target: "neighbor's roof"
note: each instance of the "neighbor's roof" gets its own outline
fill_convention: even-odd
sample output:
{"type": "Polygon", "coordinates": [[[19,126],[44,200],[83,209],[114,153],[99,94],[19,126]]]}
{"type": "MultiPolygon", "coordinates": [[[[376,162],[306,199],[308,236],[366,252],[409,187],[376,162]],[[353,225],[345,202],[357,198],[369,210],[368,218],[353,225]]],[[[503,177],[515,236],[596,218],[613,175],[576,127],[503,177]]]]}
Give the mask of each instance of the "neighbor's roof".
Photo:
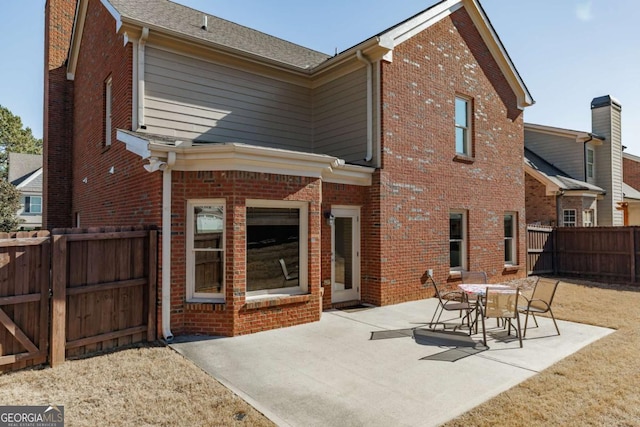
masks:
{"type": "Polygon", "coordinates": [[[525,165],[559,188],[559,189],[568,191],[575,190],[590,191],[604,194],[605,190],[595,185],[575,179],[534,153],[525,147],[525,165]]]}
{"type": "Polygon", "coordinates": [[[623,182],[623,191],[624,197],[625,199],[629,199],[640,200],[640,191],[637,190],[631,186],[623,182]]]}
{"type": "Polygon", "coordinates": [[[9,182],[16,186],[21,184],[37,171],[42,168],[43,163],[43,159],[42,155],[36,154],[14,153],[9,151],[8,156],[8,178],[9,182]]]}

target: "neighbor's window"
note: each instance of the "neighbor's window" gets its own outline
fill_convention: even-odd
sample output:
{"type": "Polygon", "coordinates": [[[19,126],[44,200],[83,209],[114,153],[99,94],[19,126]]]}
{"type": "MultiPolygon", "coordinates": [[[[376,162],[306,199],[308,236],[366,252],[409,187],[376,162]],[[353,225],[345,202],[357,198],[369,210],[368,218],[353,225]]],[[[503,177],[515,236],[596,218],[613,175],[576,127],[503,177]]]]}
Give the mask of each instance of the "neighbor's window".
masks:
{"type": "Polygon", "coordinates": [[[306,202],[252,200],[247,202],[246,213],[246,285],[249,296],[269,294],[291,294],[307,292],[306,274],[307,268],[307,246],[308,208],[306,202]],[[289,277],[285,276],[285,269],[289,277]]]}
{"type": "Polygon", "coordinates": [[[504,257],[505,265],[517,265],[517,235],[516,228],[517,222],[515,213],[506,213],[504,216],[504,243],[505,253],[504,257]]]}
{"type": "Polygon", "coordinates": [[[575,227],[576,225],[576,210],[574,209],[567,209],[563,210],[563,226],[568,227],[575,227]]]}
{"type": "Polygon", "coordinates": [[[187,202],[187,301],[209,301],[224,300],[224,266],[225,244],[225,205],[223,200],[195,200],[187,202]]]}
{"type": "Polygon", "coordinates": [[[110,147],[112,140],[111,142],[112,126],[112,77],[109,77],[105,82],[104,92],[105,116],[104,121],[105,119],[105,145],[110,147]]]}
{"type": "Polygon", "coordinates": [[[455,101],[455,135],[456,153],[471,156],[470,119],[470,100],[456,96],[455,101]]]}
{"type": "Polygon", "coordinates": [[[594,225],[594,210],[588,209],[590,210],[584,210],[583,213],[583,226],[586,227],[593,227],[594,225]]]}
{"type": "Polygon", "coordinates": [[[587,174],[587,178],[593,178],[594,176],[594,150],[589,148],[587,148],[586,153],[586,162],[587,174]]]}
{"type": "Polygon", "coordinates": [[[26,196],[24,206],[24,213],[38,214],[42,214],[42,197],[38,196],[26,196]]]}
{"type": "Polygon", "coordinates": [[[466,265],[466,212],[462,211],[452,211],[450,214],[450,234],[449,238],[450,242],[450,269],[454,271],[459,270],[464,270],[466,265]]]}

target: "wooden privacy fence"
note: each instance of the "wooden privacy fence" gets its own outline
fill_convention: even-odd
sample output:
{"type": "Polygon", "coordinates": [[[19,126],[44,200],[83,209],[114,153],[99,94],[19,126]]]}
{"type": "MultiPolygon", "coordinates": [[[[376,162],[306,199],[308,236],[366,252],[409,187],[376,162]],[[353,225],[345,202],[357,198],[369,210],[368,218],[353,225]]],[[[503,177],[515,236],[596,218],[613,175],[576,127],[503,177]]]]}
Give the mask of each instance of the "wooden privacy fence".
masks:
{"type": "Polygon", "coordinates": [[[529,274],[543,274],[570,275],[586,277],[603,280],[633,283],[640,281],[640,227],[567,227],[551,228],[535,226],[528,226],[527,237],[527,266],[529,274]]]}
{"type": "Polygon", "coordinates": [[[69,229],[39,232],[35,235],[0,235],[0,325],[0,369],[15,369],[48,361],[53,366],[63,363],[66,358],[118,347],[142,341],[156,340],[157,231],[140,229],[111,227],[103,229],[69,229]]]}

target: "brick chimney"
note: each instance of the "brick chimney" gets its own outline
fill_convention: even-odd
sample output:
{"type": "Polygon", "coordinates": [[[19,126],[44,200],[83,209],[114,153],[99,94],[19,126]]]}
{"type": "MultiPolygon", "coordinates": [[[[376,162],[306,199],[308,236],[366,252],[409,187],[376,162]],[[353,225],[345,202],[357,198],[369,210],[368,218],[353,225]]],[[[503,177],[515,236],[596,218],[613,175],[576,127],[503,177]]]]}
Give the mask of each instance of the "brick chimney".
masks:
{"type": "Polygon", "coordinates": [[[621,104],[609,95],[605,95],[593,99],[591,103],[592,117],[592,132],[605,138],[601,146],[596,147],[594,151],[595,159],[595,184],[606,190],[606,194],[602,200],[598,201],[598,225],[605,226],[624,226],[623,212],[616,209],[618,202],[623,202],[623,196],[622,183],[623,179],[622,158],[621,113],[621,104]]]}
{"type": "Polygon", "coordinates": [[[71,147],[73,135],[73,82],[66,78],[66,63],[70,45],[77,0],[47,0],[45,7],[45,36],[44,56],[46,69],[44,75],[43,170],[43,196],[44,200],[43,221],[43,228],[70,227],[72,222],[71,203],[72,172],[71,147]]]}

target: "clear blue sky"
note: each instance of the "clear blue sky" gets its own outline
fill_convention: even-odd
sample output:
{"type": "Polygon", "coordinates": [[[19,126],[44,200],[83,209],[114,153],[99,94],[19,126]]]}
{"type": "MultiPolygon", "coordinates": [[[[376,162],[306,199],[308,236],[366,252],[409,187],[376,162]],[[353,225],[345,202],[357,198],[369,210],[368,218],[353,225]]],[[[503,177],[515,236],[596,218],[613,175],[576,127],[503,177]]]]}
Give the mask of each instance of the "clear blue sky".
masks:
{"type": "MultiPolygon", "coordinates": [[[[640,1],[634,0],[481,0],[483,7],[535,100],[537,104],[525,110],[525,121],[534,123],[586,131],[591,131],[590,101],[595,97],[609,94],[619,100],[623,107],[623,143],[631,154],[640,155],[640,35],[637,19],[640,14],[640,1]]],[[[437,0],[327,0],[320,2],[297,0],[181,0],[177,2],[328,54],[346,49],[434,4],[437,0]]],[[[43,85],[43,29],[45,0],[0,0],[0,103],[22,118],[24,124],[32,129],[36,137],[42,137],[43,85]]]]}

